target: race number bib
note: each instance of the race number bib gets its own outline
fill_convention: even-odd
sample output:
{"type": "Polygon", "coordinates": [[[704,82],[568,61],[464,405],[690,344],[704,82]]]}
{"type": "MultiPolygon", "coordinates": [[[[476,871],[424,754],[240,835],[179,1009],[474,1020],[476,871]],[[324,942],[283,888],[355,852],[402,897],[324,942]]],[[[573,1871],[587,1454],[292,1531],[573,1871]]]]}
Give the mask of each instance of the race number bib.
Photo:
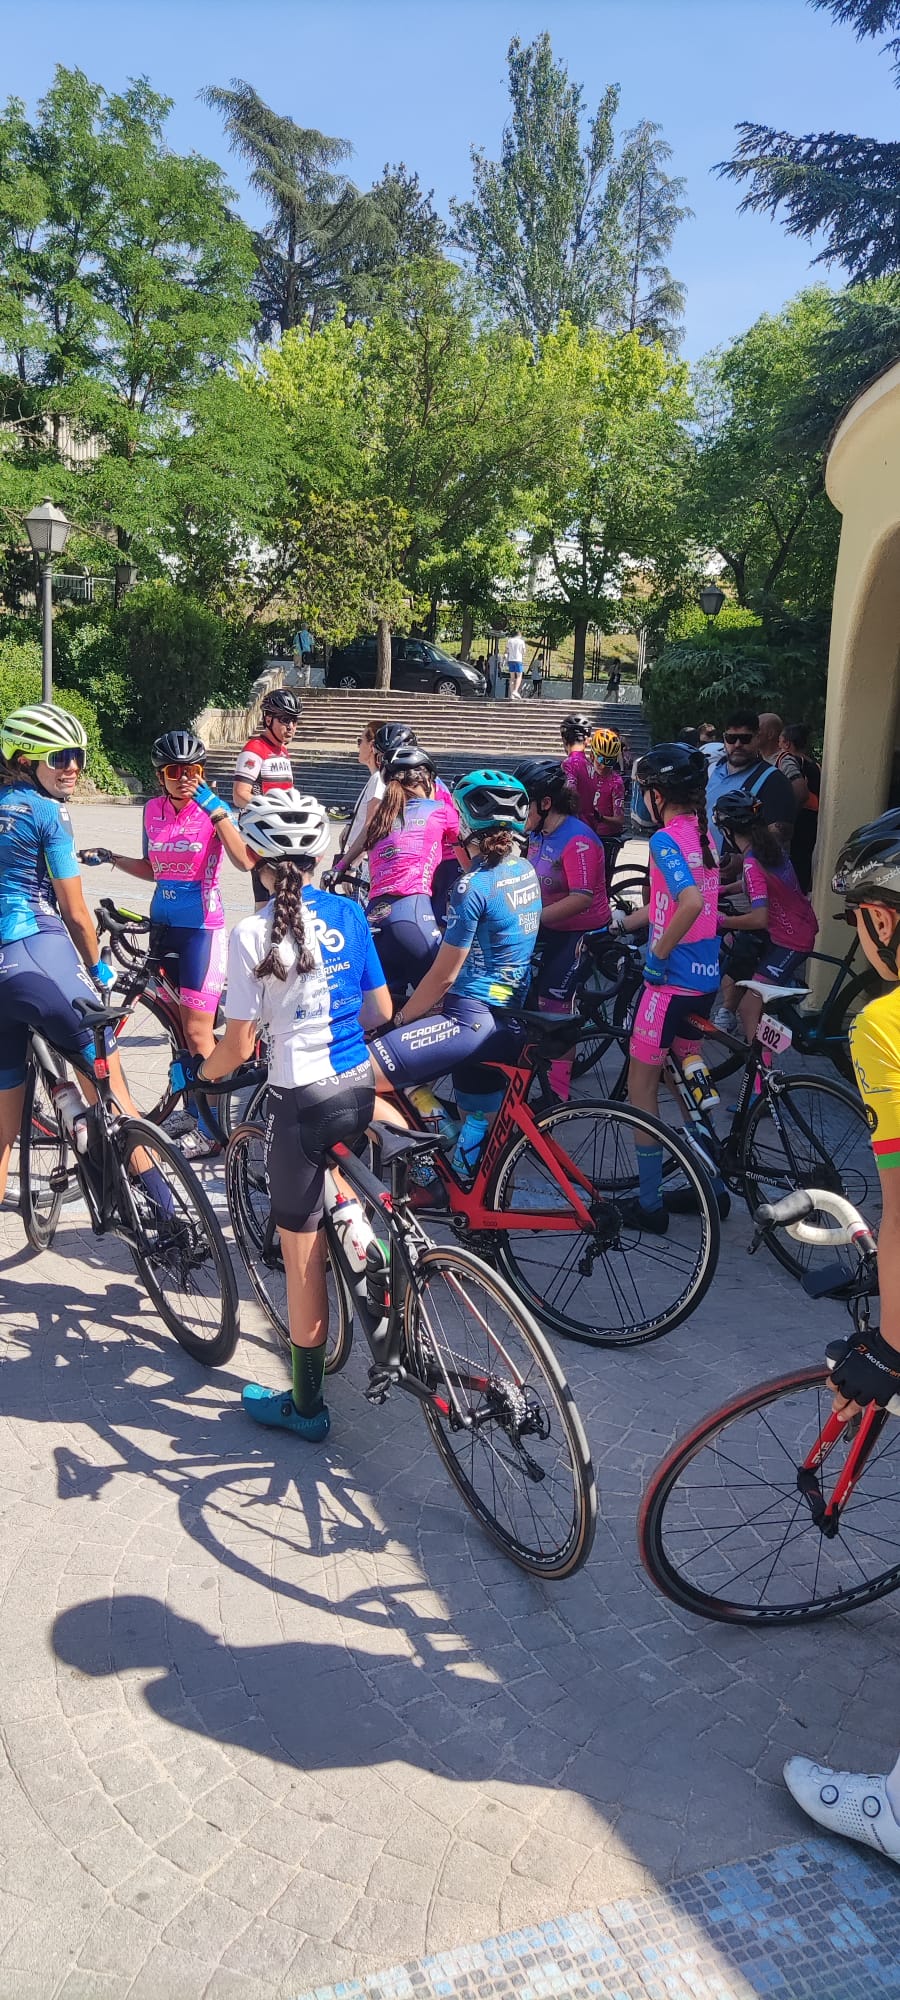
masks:
{"type": "Polygon", "coordinates": [[[791,1046],[793,1038],[792,1030],[773,1016],[764,1013],[760,1018],[755,1039],[772,1054],[783,1054],[791,1046]]]}

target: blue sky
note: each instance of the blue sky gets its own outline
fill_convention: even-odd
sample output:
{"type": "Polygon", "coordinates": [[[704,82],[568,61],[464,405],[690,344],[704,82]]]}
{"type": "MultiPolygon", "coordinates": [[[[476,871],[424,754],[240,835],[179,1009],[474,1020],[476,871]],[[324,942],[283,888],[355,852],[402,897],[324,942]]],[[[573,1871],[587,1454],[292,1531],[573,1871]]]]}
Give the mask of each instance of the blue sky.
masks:
{"type": "Polygon", "coordinates": [[[695,218],[680,230],[671,263],[688,288],[685,352],[691,359],[740,332],[765,310],[775,310],[809,278],[808,253],[768,219],[737,215],[736,191],[709,171],[731,152],[734,124],[746,117],[796,132],[837,129],[895,138],[900,100],[876,43],[857,44],[852,33],[798,0],[270,0],[79,0],[45,0],[33,11],[18,0],[2,0],[2,88],[32,104],[48,84],[55,61],[80,66],[110,89],[141,72],[176,101],[168,136],[179,149],[196,148],[227,163],[235,187],[242,187],[240,166],[227,155],[219,119],[195,99],[201,84],[245,77],[281,112],[352,140],[356,153],[349,169],[362,186],[375,179],[388,158],[415,166],[445,212],[450,195],[468,192],[470,142],[496,156],[507,106],[505,53],[512,34],[528,41],[549,25],[555,50],[582,83],[591,108],[609,81],[622,85],[622,129],[646,117],[660,122],[675,152],[671,170],[685,175],[695,218]]]}

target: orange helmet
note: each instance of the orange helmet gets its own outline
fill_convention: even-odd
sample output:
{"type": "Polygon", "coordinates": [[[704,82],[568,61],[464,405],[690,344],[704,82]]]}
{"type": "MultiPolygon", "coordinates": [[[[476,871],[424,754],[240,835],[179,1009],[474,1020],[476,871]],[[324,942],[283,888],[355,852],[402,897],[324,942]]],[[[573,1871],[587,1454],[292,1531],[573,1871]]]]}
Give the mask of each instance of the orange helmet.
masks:
{"type": "Polygon", "coordinates": [[[602,726],[595,729],[585,745],[585,754],[587,762],[594,771],[613,765],[620,766],[621,756],[621,740],[616,731],[609,727],[602,726]]]}

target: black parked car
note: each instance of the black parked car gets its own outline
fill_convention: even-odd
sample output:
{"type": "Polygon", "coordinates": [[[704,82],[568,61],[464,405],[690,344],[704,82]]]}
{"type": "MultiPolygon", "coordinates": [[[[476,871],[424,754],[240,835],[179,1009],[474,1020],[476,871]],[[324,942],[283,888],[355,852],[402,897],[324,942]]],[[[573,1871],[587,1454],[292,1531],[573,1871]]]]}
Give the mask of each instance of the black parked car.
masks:
{"type": "MultiPolygon", "coordinates": [[[[429,641],[392,635],[392,688],[397,691],[414,690],[459,698],[482,698],[486,693],[486,681],[482,672],[469,664],[456,660],[429,641]]],[[[374,636],[367,636],[333,650],[326,675],[326,685],[346,689],[374,687],[377,662],[377,643],[374,636]]]]}

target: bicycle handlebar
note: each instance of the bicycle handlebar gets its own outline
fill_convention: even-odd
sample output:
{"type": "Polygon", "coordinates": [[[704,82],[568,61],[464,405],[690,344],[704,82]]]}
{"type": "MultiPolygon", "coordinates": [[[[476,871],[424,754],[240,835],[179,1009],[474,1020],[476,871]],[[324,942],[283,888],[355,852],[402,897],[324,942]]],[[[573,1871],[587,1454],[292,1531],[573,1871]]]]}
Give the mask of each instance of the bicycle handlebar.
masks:
{"type": "Polygon", "coordinates": [[[152,929],[150,917],[135,914],[126,916],[115,906],[111,899],[104,897],[94,911],[98,929],[108,931],[112,935],[121,936],[128,932],[146,934],[152,929]]]}
{"type": "Polygon", "coordinates": [[[775,1204],[762,1204],[756,1212],[755,1221],[763,1228],[784,1227],[795,1240],[812,1245],[836,1248],[854,1244],[864,1256],[875,1250],[875,1240],[864,1219],[853,1205],[843,1197],[829,1190],[797,1189],[775,1204]],[[836,1229],[809,1222],[806,1218],[816,1212],[832,1216],[839,1225],[836,1229]]]}

